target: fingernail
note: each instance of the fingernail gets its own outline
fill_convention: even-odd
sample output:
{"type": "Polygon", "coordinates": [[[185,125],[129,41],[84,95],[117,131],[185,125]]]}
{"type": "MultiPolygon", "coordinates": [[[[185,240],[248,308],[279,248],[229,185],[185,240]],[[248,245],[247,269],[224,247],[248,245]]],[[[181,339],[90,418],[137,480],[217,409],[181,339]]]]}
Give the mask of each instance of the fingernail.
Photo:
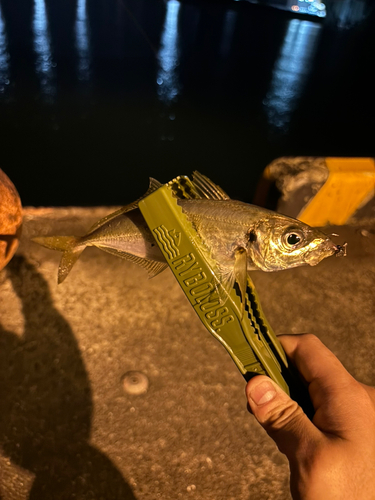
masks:
{"type": "Polygon", "coordinates": [[[260,383],[251,389],[249,394],[251,398],[257,406],[262,405],[269,402],[274,399],[277,393],[273,385],[269,381],[265,381],[260,383]]]}

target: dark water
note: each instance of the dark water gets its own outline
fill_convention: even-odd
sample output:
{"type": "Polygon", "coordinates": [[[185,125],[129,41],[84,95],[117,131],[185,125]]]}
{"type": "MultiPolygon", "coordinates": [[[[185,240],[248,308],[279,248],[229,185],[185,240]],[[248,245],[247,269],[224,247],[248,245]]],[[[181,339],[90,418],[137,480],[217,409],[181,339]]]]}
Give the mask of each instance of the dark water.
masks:
{"type": "Polygon", "coordinates": [[[276,9],[244,2],[193,2],[169,0],[0,0],[0,123],[1,145],[0,166],[16,184],[24,205],[79,205],[126,204],[146,191],[149,175],[165,182],[178,175],[198,169],[224,187],[232,197],[250,201],[264,167],[275,158],[285,155],[325,155],[375,156],[375,104],[373,79],[375,23],[374,10],[370,1],[346,0],[327,2],[327,17],[323,20],[298,17],[276,9]]]}

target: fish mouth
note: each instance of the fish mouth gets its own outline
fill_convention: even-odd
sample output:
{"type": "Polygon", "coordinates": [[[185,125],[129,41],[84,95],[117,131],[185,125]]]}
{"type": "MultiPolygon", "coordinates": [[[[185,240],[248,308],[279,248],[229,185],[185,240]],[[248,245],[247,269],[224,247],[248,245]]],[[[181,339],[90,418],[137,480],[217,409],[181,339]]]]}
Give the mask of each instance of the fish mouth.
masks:
{"type": "Polygon", "coordinates": [[[346,256],[346,250],[347,242],[342,245],[335,245],[330,239],[326,239],[320,246],[316,247],[305,254],[303,261],[310,266],[315,266],[327,257],[334,255],[339,257],[346,256]]]}
{"type": "Polygon", "coordinates": [[[345,257],[347,254],[347,242],[346,242],[342,245],[334,245],[334,255],[337,257],[345,257]]]}

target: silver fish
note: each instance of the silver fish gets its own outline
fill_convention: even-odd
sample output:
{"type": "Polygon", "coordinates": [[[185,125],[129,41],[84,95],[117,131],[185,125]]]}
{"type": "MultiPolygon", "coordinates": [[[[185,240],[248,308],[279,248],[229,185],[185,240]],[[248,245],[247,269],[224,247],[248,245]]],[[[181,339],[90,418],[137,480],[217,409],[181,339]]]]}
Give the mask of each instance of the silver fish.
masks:
{"type": "MultiPolygon", "coordinates": [[[[241,291],[245,291],[248,271],[259,269],[268,272],[277,271],[304,265],[315,265],[328,256],[345,254],[345,246],[335,245],[326,234],[295,219],[252,205],[230,199],[220,187],[198,172],[193,173],[193,183],[195,194],[193,199],[178,199],[182,210],[197,232],[219,270],[219,279],[227,290],[237,281],[241,291]]],[[[117,256],[134,262],[146,268],[150,277],[157,275],[166,268],[167,264],[138,208],[139,200],[107,216],[99,221],[82,237],[66,236],[33,237],[34,241],[48,248],[63,251],[58,274],[58,283],[63,282],[84,249],[88,246],[93,246],[117,256]]],[[[149,189],[146,196],[162,185],[152,178],[149,189]]]]}

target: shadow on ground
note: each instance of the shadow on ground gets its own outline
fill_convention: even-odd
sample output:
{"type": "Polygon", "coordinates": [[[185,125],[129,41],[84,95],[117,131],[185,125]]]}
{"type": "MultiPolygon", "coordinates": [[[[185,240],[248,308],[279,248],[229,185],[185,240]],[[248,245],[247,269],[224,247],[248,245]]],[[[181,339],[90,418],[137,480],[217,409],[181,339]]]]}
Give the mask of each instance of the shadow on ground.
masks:
{"type": "Polygon", "coordinates": [[[113,463],[101,452],[89,444],[93,405],[90,384],[76,340],[68,323],[60,313],[54,308],[49,290],[46,282],[33,265],[20,255],[13,258],[7,269],[12,285],[22,304],[25,325],[23,338],[0,327],[0,447],[13,463],[32,472],[35,476],[29,499],[64,499],[68,498],[118,500],[136,500],[133,492],[113,463]]]}

